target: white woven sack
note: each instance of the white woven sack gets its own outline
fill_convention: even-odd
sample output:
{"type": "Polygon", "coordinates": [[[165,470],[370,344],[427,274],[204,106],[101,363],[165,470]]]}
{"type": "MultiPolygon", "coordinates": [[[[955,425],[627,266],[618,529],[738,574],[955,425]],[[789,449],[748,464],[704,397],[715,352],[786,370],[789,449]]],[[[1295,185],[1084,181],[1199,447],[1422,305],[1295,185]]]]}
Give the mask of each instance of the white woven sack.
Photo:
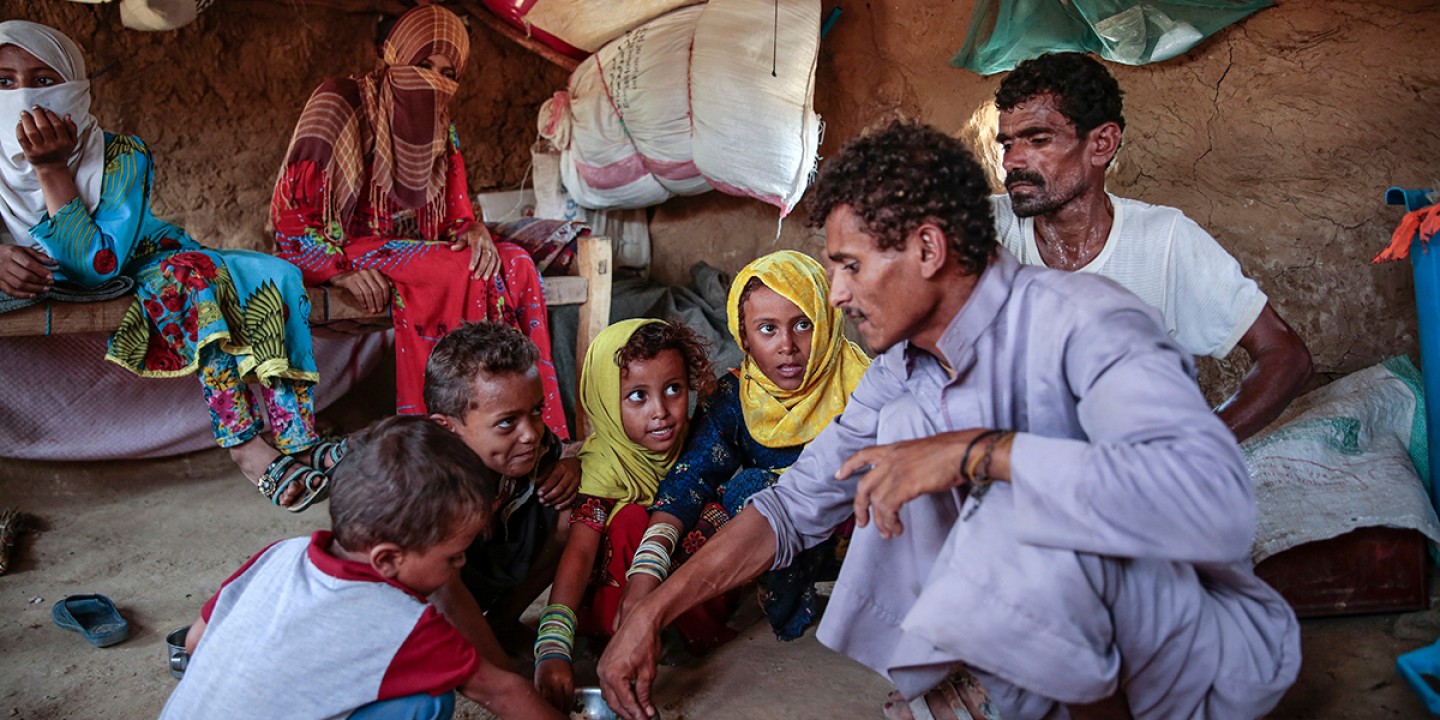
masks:
{"type": "Polygon", "coordinates": [[[1440,541],[1440,524],[1415,462],[1431,462],[1425,444],[1423,392],[1420,372],[1403,355],[1352,374],[1297,399],[1279,421],[1241,445],[1254,484],[1258,515],[1252,558],[1256,563],[1289,548],[1338,536],[1363,527],[1413,528],[1435,541],[1440,541]]]}
{"type": "Polygon", "coordinates": [[[589,53],[597,52],[602,46],[644,23],[679,7],[695,4],[705,0],[537,0],[520,19],[526,26],[542,30],[574,47],[589,53]]]}
{"type": "Polygon", "coordinates": [[[214,0],[120,0],[120,16],[122,25],[130,29],[145,31],[167,31],[177,29],[193,22],[199,14],[213,4],[214,0]]]}
{"type": "Polygon", "coordinates": [[[813,90],[818,49],[821,7],[819,0],[711,0],[705,7],[695,32],[690,75],[694,163],[711,184],[727,194],[755,197],[780,208],[785,216],[801,198],[815,167],[821,125],[813,107],[813,90]]]}
{"type": "Polygon", "coordinates": [[[597,209],[644,207],[660,203],[674,194],[696,194],[712,189],[692,161],[689,110],[689,53],[701,7],[684,7],[633,30],[601,49],[572,73],[567,92],[558,93],[542,106],[539,122],[541,134],[561,150],[561,172],[564,186],[581,206],[597,209]]]}

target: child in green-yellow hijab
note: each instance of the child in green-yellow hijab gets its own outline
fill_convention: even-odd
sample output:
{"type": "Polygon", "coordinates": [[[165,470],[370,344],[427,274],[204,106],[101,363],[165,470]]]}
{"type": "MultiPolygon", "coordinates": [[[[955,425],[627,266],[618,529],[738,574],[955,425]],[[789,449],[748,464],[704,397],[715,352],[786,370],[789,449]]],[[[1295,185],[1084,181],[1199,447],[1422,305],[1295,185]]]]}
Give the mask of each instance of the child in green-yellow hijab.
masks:
{"type": "MultiPolygon", "coordinates": [[[[632,562],[621,605],[619,621],[722,527],[741,512],[754,494],[772,486],[811,441],[844,411],[850,396],[871,362],[861,349],[844,336],[842,312],[830,302],[830,285],[824,266],[804,253],[784,249],[755,259],[734,276],[727,305],[730,331],[744,358],[740,366],[718,377],[716,391],[698,405],[684,449],[659,486],[650,510],[651,522],[632,562]]],[[[778,639],[794,640],[816,619],[821,603],[815,583],[835,580],[840,567],[840,543],[850,530],[846,524],[833,538],[805,551],[786,568],[769,571],[758,578],[760,603],[778,639]]]]}
{"type": "MultiPolygon", "coordinates": [[[[688,431],[690,394],[706,395],[715,379],[700,338],[685,325],[642,319],[615,323],[597,336],[588,350],[580,378],[580,401],[594,431],[580,452],[581,484],[570,532],[536,641],[536,687],[557,707],[568,711],[574,694],[570,657],[576,632],[610,635],[632,557],[649,523],[647,511],[659,483],[679,455],[688,431]]],[[[704,635],[728,632],[722,616],[716,622],[701,610],[689,618],[703,618],[704,635]]],[[[685,632],[692,622],[684,617],[676,624],[685,632]]],[[[729,638],[704,638],[707,643],[729,638]]]]}

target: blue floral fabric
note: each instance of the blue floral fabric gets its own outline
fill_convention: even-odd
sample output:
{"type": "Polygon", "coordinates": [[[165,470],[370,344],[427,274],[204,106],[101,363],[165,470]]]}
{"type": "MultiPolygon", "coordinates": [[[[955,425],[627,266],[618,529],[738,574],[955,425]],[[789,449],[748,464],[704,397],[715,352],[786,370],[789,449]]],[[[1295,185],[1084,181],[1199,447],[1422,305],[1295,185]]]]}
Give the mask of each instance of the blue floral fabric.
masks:
{"type": "MultiPolygon", "coordinates": [[[[676,558],[680,563],[699,550],[704,542],[744,508],[752,495],[774,484],[782,471],[794,463],[805,446],[772,449],[756,442],[745,425],[738,378],[732,372],[719,376],[716,391],[698,407],[684,451],[661,482],[651,512],[665,512],[680,518],[684,526],[676,558]]],[[[800,555],[790,567],[765,573],[759,579],[759,600],[776,636],[785,641],[800,637],[818,612],[819,602],[815,589],[816,581],[833,580],[838,574],[842,541],[836,536],[800,555]]]]}

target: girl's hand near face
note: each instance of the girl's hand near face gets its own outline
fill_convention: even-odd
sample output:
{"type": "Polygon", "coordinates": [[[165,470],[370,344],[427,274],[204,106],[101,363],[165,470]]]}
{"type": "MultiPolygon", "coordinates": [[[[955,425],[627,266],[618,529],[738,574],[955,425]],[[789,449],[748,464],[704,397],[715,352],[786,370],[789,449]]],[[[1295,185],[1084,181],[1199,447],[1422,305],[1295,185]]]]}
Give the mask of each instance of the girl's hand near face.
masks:
{"type": "Polygon", "coordinates": [[[16,129],[16,135],[26,158],[38,171],[56,168],[65,168],[68,175],[67,161],[78,146],[78,127],[70,115],[62,118],[50,110],[38,106],[28,111],[22,111],[20,121],[16,129]]]}
{"type": "Polygon", "coordinates": [[[78,127],[69,115],[62,118],[50,110],[38,106],[28,111],[22,111],[16,134],[26,159],[31,163],[38,178],[50,213],[57,213],[80,194],[74,176],[67,162],[78,146],[78,127]]]}

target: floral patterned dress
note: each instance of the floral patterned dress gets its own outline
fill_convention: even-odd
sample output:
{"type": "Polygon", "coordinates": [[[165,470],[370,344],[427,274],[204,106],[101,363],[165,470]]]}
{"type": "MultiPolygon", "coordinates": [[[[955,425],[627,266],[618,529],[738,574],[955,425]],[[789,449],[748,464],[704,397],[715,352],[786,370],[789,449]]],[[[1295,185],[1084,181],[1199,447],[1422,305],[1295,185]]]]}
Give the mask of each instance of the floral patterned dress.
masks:
{"type": "Polygon", "coordinates": [[[315,444],[312,386],[318,379],[308,323],[310,308],[299,270],[283,260],[255,251],[205,249],[180,228],[154,217],[149,204],[154,170],[149,148],[136,137],[107,134],[101,197],[92,213],[78,197],[31,229],[31,235],[60,265],[56,277],[91,287],[121,274],[136,279],[136,298],[109,343],[106,358],[143,377],[174,377],[199,371],[216,438],[221,446],[232,447],[255,437],[264,428],[256,401],[246,383],[259,383],[280,451],[297,452],[315,444]]]}

